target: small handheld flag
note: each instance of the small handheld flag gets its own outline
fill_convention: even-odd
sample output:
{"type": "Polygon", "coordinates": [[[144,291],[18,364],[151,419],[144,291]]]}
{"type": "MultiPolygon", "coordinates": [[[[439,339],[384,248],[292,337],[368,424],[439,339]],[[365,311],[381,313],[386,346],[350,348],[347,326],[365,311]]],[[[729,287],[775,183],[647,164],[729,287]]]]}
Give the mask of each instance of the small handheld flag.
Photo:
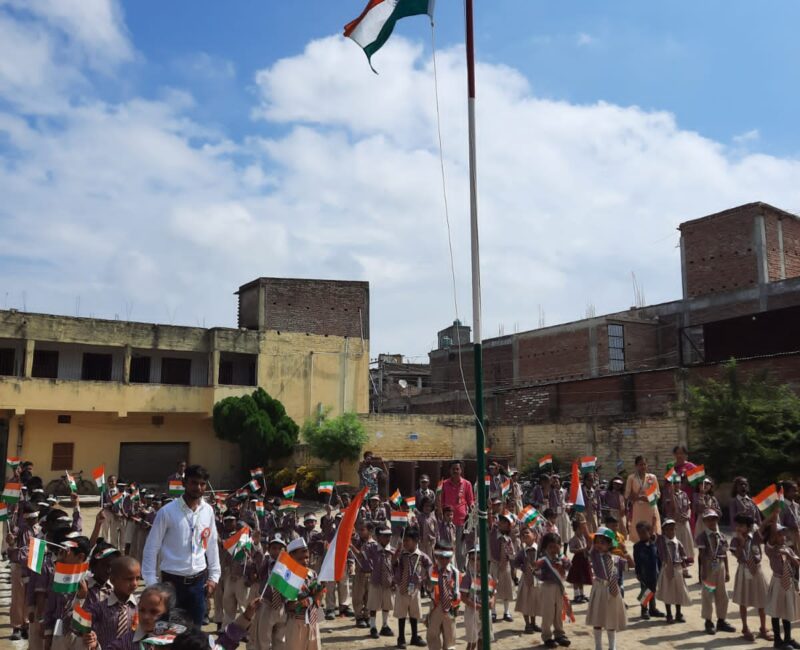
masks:
{"type": "Polygon", "coordinates": [[[300,503],[289,500],[285,500],[281,502],[278,508],[279,512],[283,512],[300,508],[300,503]]]}
{"type": "Polygon", "coordinates": [[[511,488],[511,479],[505,479],[501,485],[501,494],[502,498],[506,498],[510,494],[511,488]]]}
{"type": "Polygon", "coordinates": [[[36,573],[41,574],[45,555],[46,547],[44,540],[35,537],[31,537],[28,546],[28,556],[26,565],[28,569],[36,573]]]}
{"type": "Polygon", "coordinates": [[[256,513],[259,517],[263,517],[265,513],[265,509],[264,502],[262,501],[257,501],[255,511],[256,509],[256,513]]]}
{"type": "Polygon", "coordinates": [[[664,477],[667,482],[674,483],[679,483],[681,479],[680,475],[675,471],[674,467],[669,467],[664,477]]]}
{"type": "Polygon", "coordinates": [[[252,539],[250,535],[250,528],[244,525],[241,529],[227,539],[223,541],[223,547],[228,553],[236,559],[241,559],[246,551],[253,548],[252,539]]]}
{"type": "Polygon", "coordinates": [[[14,469],[19,466],[21,462],[21,458],[17,457],[7,457],[6,463],[9,468],[13,470],[14,469]]]}
{"type": "Polygon", "coordinates": [[[185,492],[185,488],[182,481],[178,480],[170,480],[168,486],[168,495],[172,497],[179,497],[185,492]]]}
{"type": "Polygon", "coordinates": [[[272,571],[267,581],[267,585],[272,587],[284,597],[288,600],[296,600],[300,590],[308,575],[308,569],[296,561],[284,550],[278,558],[272,571]]]}
{"type": "Polygon", "coordinates": [[[67,594],[76,593],[79,588],[80,582],[90,567],[88,563],[74,564],[56,562],[52,590],[57,593],[63,593],[67,594]]]}
{"type": "Polygon", "coordinates": [[[250,470],[250,475],[252,479],[261,478],[263,477],[263,468],[259,467],[250,470]]]}
{"type": "Polygon", "coordinates": [[[111,496],[111,500],[112,506],[115,505],[120,504],[124,497],[123,492],[119,492],[111,496]]]}
{"type": "Polygon", "coordinates": [[[783,503],[782,495],[777,489],[776,485],[772,484],[767,487],[754,497],[753,496],[753,501],[763,514],[771,513],[772,509],[776,507],[782,507],[783,503]]]}
{"type": "Polygon", "coordinates": [[[4,502],[0,502],[0,522],[3,522],[8,520],[8,508],[6,503],[4,502]]]}
{"type": "Polygon", "coordinates": [[[585,504],[582,487],[580,480],[579,468],[577,463],[573,463],[572,466],[569,501],[573,504],[573,509],[577,512],[581,512],[585,510],[585,504]]]}
{"type": "Polygon", "coordinates": [[[553,457],[550,453],[538,459],[538,463],[539,469],[543,469],[549,466],[553,466],[553,457]]]}
{"type": "Polygon", "coordinates": [[[91,631],[92,623],[92,615],[81,607],[77,602],[74,606],[72,618],[72,628],[77,634],[82,635],[91,631]]]}
{"type": "Polygon", "coordinates": [[[296,490],[296,483],[282,488],[282,493],[285,499],[290,499],[288,500],[294,499],[296,490]]]}
{"type": "Polygon", "coordinates": [[[6,503],[11,504],[17,503],[20,499],[21,491],[21,483],[14,483],[8,482],[5,486],[2,496],[2,500],[6,503]]]}
{"type": "Polygon", "coordinates": [[[580,458],[580,470],[582,474],[596,471],[597,457],[595,456],[588,456],[580,458]]]}
{"type": "Polygon", "coordinates": [[[437,485],[436,489],[436,493],[437,497],[441,495],[443,488],[443,480],[440,480],[437,485]]]}
{"type": "Polygon", "coordinates": [[[540,516],[540,514],[533,505],[529,505],[520,512],[518,516],[518,520],[524,525],[532,525],[540,516]]]}
{"type": "Polygon", "coordinates": [[[404,511],[391,511],[391,523],[394,525],[406,526],[408,523],[408,512],[404,511]]]}
{"type": "Polygon", "coordinates": [[[716,584],[712,583],[707,580],[703,580],[703,589],[711,593],[715,592],[717,588],[716,584]]]}
{"type": "Polygon", "coordinates": [[[100,492],[104,492],[106,488],[105,475],[104,465],[102,465],[92,470],[92,476],[97,487],[100,492]]]}
{"type": "Polygon", "coordinates": [[[484,483],[487,488],[489,488],[491,485],[492,480],[490,475],[488,474],[487,473],[484,477],[484,483]]]}
{"type": "Polygon", "coordinates": [[[399,507],[403,500],[401,494],[399,490],[395,490],[395,491],[391,496],[389,500],[389,502],[399,507]]]}
{"type": "Polygon", "coordinates": [[[690,484],[694,486],[700,483],[705,477],[705,472],[704,465],[698,465],[696,467],[686,471],[686,476],[690,484]]]}
{"type": "Polygon", "coordinates": [[[318,485],[318,494],[326,494],[330,495],[333,493],[334,485],[335,485],[333,481],[328,481],[324,482],[320,482],[318,485]]]}
{"type": "Polygon", "coordinates": [[[70,472],[65,471],[65,478],[71,492],[73,493],[77,492],[77,486],[75,481],[73,477],[68,473],[70,472]]]}
{"type": "Polygon", "coordinates": [[[413,496],[405,499],[405,501],[410,511],[416,509],[416,498],[413,496]]]}
{"type": "Polygon", "coordinates": [[[247,485],[247,486],[252,492],[256,492],[259,491],[261,486],[257,480],[251,480],[247,485]]]}
{"type": "Polygon", "coordinates": [[[657,505],[658,497],[657,491],[658,487],[656,482],[653,482],[651,486],[645,490],[645,495],[647,498],[649,504],[654,507],[657,505]]]}

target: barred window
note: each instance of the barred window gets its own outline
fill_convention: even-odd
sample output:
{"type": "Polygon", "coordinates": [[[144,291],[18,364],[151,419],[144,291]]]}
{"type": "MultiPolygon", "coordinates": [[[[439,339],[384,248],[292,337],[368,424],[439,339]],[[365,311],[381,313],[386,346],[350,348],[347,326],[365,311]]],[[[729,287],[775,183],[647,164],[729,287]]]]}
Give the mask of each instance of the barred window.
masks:
{"type": "Polygon", "coordinates": [[[625,360],[624,325],[608,325],[609,355],[609,372],[623,372],[625,369],[625,360]]]}

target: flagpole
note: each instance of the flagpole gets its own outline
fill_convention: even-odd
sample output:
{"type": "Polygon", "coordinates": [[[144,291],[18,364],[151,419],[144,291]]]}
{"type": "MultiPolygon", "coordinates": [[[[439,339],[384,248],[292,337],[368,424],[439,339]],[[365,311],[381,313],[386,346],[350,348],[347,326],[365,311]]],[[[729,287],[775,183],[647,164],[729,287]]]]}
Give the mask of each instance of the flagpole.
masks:
{"type": "Polygon", "coordinates": [[[476,449],[478,482],[478,530],[480,546],[480,586],[482,645],[483,650],[490,650],[491,640],[489,601],[488,541],[487,520],[487,489],[483,480],[486,465],[485,452],[483,386],[482,351],[480,266],[477,191],[475,102],[476,97],[474,43],[474,23],[473,0],[465,0],[466,54],[468,85],[468,112],[470,199],[470,217],[473,321],[476,434],[476,449]]]}

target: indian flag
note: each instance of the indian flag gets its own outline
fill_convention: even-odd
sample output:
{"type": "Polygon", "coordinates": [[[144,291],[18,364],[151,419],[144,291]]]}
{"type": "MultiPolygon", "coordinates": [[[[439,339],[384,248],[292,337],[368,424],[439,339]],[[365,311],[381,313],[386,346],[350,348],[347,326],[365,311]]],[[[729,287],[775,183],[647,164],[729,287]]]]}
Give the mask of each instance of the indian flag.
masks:
{"type": "Polygon", "coordinates": [[[717,587],[716,585],[704,579],[702,584],[704,589],[709,592],[712,593],[716,592],[717,587]]]}
{"type": "Polygon", "coordinates": [[[335,485],[334,481],[327,481],[325,482],[320,482],[318,485],[318,494],[332,494],[334,489],[335,485]]]}
{"type": "Polygon", "coordinates": [[[491,486],[491,476],[488,474],[487,473],[484,477],[484,481],[485,485],[487,488],[491,486]]]}
{"type": "Polygon", "coordinates": [[[399,506],[403,499],[399,490],[395,490],[395,491],[391,496],[389,500],[392,504],[399,506]]]}
{"type": "Polygon", "coordinates": [[[705,472],[704,465],[698,465],[696,467],[686,471],[686,476],[688,480],[691,485],[696,485],[700,482],[705,478],[705,472]]]}
{"type": "Polygon", "coordinates": [[[250,528],[247,526],[243,526],[240,530],[223,541],[223,547],[230,555],[235,557],[243,552],[252,548],[252,540],[250,536],[250,528]]]}
{"type": "Polygon", "coordinates": [[[21,458],[17,457],[7,457],[7,458],[6,462],[8,467],[13,470],[14,469],[19,466],[21,462],[21,458]]]}
{"type": "Polygon", "coordinates": [[[351,503],[344,511],[342,519],[334,534],[333,538],[328,547],[320,568],[318,579],[321,582],[336,582],[343,579],[346,575],[350,544],[357,519],[359,515],[364,498],[369,488],[364,487],[358,492],[351,503]]]}
{"type": "Polygon", "coordinates": [[[8,508],[6,503],[2,502],[0,502],[0,522],[7,521],[8,519],[8,508]]]}
{"type": "Polygon", "coordinates": [[[645,607],[653,600],[654,596],[654,592],[653,592],[647,588],[643,588],[637,598],[641,606],[641,607],[645,607]]]}
{"type": "Polygon", "coordinates": [[[335,483],[335,487],[344,487],[349,486],[349,482],[345,481],[336,481],[335,483]]]}
{"type": "Polygon", "coordinates": [[[288,600],[296,600],[300,590],[308,574],[308,569],[296,561],[284,550],[278,558],[268,580],[268,585],[272,587],[288,600]]]}
{"type": "Polygon", "coordinates": [[[259,467],[249,470],[250,471],[250,475],[252,479],[261,478],[263,477],[263,468],[259,467]]]}
{"type": "Polygon", "coordinates": [[[371,58],[386,42],[392,33],[397,21],[410,16],[428,14],[432,22],[435,0],[370,0],[359,17],[347,24],[344,28],[344,36],[350,38],[363,49],[372,68],[371,58]]]}
{"type": "Polygon", "coordinates": [[[85,634],[91,631],[92,625],[92,615],[81,607],[80,605],[76,603],[73,610],[72,621],[72,626],[74,631],[79,634],[85,634]]]}
{"type": "Polygon", "coordinates": [[[172,633],[167,633],[165,634],[148,637],[141,640],[141,643],[146,644],[157,646],[165,646],[173,644],[177,635],[172,633]]]}
{"type": "Polygon", "coordinates": [[[300,508],[300,503],[293,501],[289,500],[285,500],[281,502],[278,508],[279,512],[283,512],[300,508]]]}
{"type": "Polygon", "coordinates": [[[21,483],[12,483],[8,482],[10,483],[6,483],[4,490],[2,494],[2,500],[6,503],[11,504],[16,503],[19,501],[21,493],[21,483]]]}
{"type": "Polygon", "coordinates": [[[772,484],[763,490],[753,498],[753,502],[757,505],[759,509],[762,513],[766,513],[772,510],[773,508],[782,506],[783,501],[781,493],[777,489],[776,485],[772,484]]]}
{"type": "Polygon", "coordinates": [[[580,467],[581,473],[586,473],[595,471],[597,462],[597,456],[588,456],[580,458],[580,467]]]}
{"type": "Polygon", "coordinates": [[[582,488],[580,481],[580,474],[578,466],[578,463],[573,463],[572,467],[569,500],[576,512],[581,512],[585,510],[585,503],[582,488]]]}
{"type": "Polygon", "coordinates": [[[258,481],[254,479],[250,481],[247,485],[247,486],[252,492],[256,492],[260,490],[260,485],[258,481]]]}
{"type": "Polygon", "coordinates": [[[292,499],[295,497],[296,487],[296,483],[282,488],[282,493],[285,499],[292,499]]]}
{"type": "Polygon", "coordinates": [[[111,501],[112,505],[116,505],[118,504],[123,500],[124,496],[122,492],[118,492],[118,493],[111,496],[111,501]]]}
{"type": "Polygon", "coordinates": [[[265,512],[265,508],[264,503],[263,501],[257,501],[256,504],[255,510],[257,515],[260,516],[264,516],[265,512]]]}
{"type": "Polygon", "coordinates": [[[511,481],[510,479],[506,479],[502,482],[501,487],[501,495],[505,498],[510,493],[511,487],[511,481]]]}
{"type": "Polygon", "coordinates": [[[415,510],[416,508],[416,498],[413,496],[405,499],[405,501],[410,511],[411,510],[415,510]]]}
{"type": "Polygon", "coordinates": [[[672,483],[676,483],[680,482],[681,478],[679,474],[675,471],[674,467],[669,467],[664,477],[666,481],[672,483]]]}
{"type": "Polygon", "coordinates": [[[553,455],[549,454],[539,458],[538,463],[539,468],[542,469],[548,466],[552,466],[553,462],[553,455]]]}
{"type": "Polygon", "coordinates": [[[654,507],[657,505],[658,498],[657,491],[657,483],[653,482],[649,488],[645,490],[645,495],[650,505],[654,507]]]}
{"type": "Polygon", "coordinates": [[[78,591],[81,580],[89,568],[89,563],[73,564],[58,562],[55,565],[55,570],[52,588],[54,592],[70,594],[78,591]]]}
{"type": "Polygon", "coordinates": [[[396,525],[404,526],[408,524],[408,512],[402,511],[391,511],[391,524],[396,525]]]}
{"type": "Polygon", "coordinates": [[[130,496],[132,501],[140,501],[140,491],[138,487],[136,487],[131,491],[130,496]]]}
{"type": "Polygon", "coordinates": [[[443,488],[443,480],[440,480],[437,485],[436,490],[436,494],[437,496],[441,495],[443,488]]]}
{"type": "Polygon", "coordinates": [[[519,522],[523,524],[532,524],[540,517],[540,513],[531,505],[526,507],[519,513],[518,518],[519,522]]]}
{"type": "Polygon", "coordinates": [[[76,483],[74,479],[69,473],[65,471],[65,475],[66,481],[69,486],[71,492],[75,493],[77,491],[77,487],[76,483]]]}
{"type": "Polygon", "coordinates": [[[27,568],[41,575],[45,555],[46,547],[44,540],[32,536],[29,541],[28,548],[27,568]]]}
{"type": "Polygon", "coordinates": [[[92,470],[93,479],[97,487],[100,492],[104,492],[106,485],[105,478],[104,465],[102,465],[92,470]]]}
{"type": "Polygon", "coordinates": [[[178,480],[170,480],[168,484],[168,495],[174,497],[179,497],[185,492],[185,488],[182,481],[178,480]]]}

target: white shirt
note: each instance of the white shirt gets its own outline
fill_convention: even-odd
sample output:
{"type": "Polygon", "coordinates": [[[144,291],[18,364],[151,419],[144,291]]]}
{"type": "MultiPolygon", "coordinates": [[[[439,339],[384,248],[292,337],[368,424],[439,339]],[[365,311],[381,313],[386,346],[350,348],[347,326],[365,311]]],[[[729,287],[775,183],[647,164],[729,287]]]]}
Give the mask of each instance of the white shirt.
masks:
{"type": "Polygon", "coordinates": [[[174,500],[159,510],[147,538],[143,553],[142,574],[147,586],[158,583],[156,568],[160,564],[161,571],[184,577],[193,576],[208,568],[208,580],[218,583],[221,575],[216,525],[212,507],[203,500],[193,512],[182,497],[174,500]]]}

